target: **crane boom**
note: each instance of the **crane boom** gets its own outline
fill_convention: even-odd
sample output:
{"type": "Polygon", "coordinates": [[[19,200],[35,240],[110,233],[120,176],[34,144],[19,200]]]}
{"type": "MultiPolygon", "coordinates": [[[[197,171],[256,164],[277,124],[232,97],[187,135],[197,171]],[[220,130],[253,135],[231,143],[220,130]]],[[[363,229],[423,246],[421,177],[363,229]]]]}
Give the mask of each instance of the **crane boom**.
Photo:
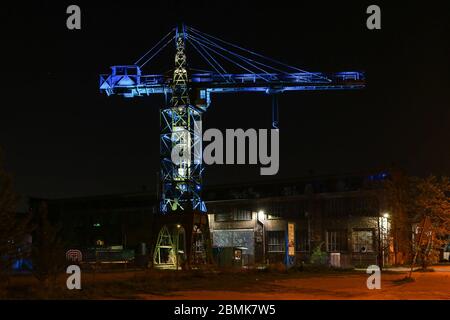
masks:
{"type": "MultiPolygon", "coordinates": [[[[347,72],[329,73],[291,73],[287,74],[267,73],[256,74],[252,73],[230,74],[218,74],[213,72],[203,73],[191,73],[189,85],[194,89],[203,90],[211,93],[230,92],[263,92],[268,93],[290,91],[333,90],[351,90],[364,88],[365,84],[364,73],[356,71],[345,71],[347,72]]],[[[159,74],[143,75],[138,65],[129,65],[127,66],[111,66],[111,73],[100,75],[100,90],[108,95],[117,94],[129,98],[154,94],[166,94],[171,93],[172,77],[159,74]]]]}

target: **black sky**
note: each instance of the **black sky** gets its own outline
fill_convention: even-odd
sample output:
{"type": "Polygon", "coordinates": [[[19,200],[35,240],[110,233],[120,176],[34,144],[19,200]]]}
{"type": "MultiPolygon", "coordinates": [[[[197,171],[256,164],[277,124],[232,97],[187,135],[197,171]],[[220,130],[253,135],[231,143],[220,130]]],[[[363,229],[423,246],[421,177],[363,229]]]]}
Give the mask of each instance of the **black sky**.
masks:
{"type": "MultiPolygon", "coordinates": [[[[213,35],[310,71],[364,70],[367,78],[367,87],[364,91],[292,93],[280,97],[281,147],[279,175],[271,178],[301,176],[312,170],[318,174],[366,170],[395,164],[416,175],[450,174],[450,115],[449,12],[442,2],[413,3],[395,1],[396,7],[378,2],[382,10],[382,30],[370,31],[365,26],[367,1],[316,2],[308,1],[199,1],[186,4],[176,1],[128,1],[124,2],[100,1],[38,1],[1,6],[1,44],[2,58],[1,75],[0,142],[7,168],[14,174],[17,190],[23,195],[58,197],[140,191],[143,185],[153,188],[159,164],[159,108],[164,101],[157,97],[131,100],[102,96],[98,90],[98,74],[107,72],[110,65],[132,63],[180,21],[213,35]],[[82,8],[82,28],[79,32],[66,30],[66,7],[73,2],[82,8]]],[[[271,128],[271,101],[269,96],[254,94],[213,96],[213,104],[203,119],[205,128],[271,128]]],[[[232,167],[216,166],[206,168],[205,182],[211,184],[261,179],[258,166],[232,167]]],[[[172,68],[161,62],[149,69],[159,71],[172,68]]]]}

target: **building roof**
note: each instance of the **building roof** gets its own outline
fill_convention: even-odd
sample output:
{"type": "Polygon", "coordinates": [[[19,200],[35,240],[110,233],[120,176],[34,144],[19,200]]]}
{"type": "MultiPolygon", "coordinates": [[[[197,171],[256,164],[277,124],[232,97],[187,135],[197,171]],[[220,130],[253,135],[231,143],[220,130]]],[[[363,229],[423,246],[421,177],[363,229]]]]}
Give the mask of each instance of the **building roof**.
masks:
{"type": "MultiPolygon", "coordinates": [[[[312,175],[301,177],[286,179],[275,179],[264,181],[217,185],[204,185],[203,198],[206,202],[227,201],[242,199],[257,199],[287,197],[311,194],[338,193],[373,189],[380,187],[380,182],[390,177],[389,171],[376,171],[372,172],[355,173],[335,175],[312,175]]],[[[98,195],[77,197],[50,199],[34,198],[30,198],[30,204],[35,201],[46,200],[53,205],[83,207],[109,207],[113,208],[128,207],[153,207],[157,205],[158,201],[156,192],[150,192],[144,191],[141,192],[98,195]]]]}

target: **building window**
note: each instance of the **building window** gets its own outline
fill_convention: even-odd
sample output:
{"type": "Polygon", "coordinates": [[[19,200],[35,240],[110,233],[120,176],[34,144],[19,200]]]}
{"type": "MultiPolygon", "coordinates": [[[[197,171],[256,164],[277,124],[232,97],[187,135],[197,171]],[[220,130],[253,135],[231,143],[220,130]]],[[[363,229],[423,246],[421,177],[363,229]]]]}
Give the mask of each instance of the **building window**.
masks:
{"type": "Polygon", "coordinates": [[[267,214],[267,218],[268,220],[272,220],[281,219],[281,215],[277,213],[269,213],[271,214],[267,214]]]}
{"type": "Polygon", "coordinates": [[[252,213],[250,210],[244,209],[231,209],[230,212],[223,213],[219,213],[215,214],[215,221],[219,222],[236,221],[245,221],[252,220],[252,213]]]}
{"type": "Polygon", "coordinates": [[[219,213],[215,214],[215,221],[219,222],[228,221],[230,220],[230,214],[228,213],[219,213]]]}
{"type": "Polygon", "coordinates": [[[267,219],[271,220],[274,219],[280,219],[282,218],[284,209],[285,209],[283,205],[279,204],[275,204],[269,208],[267,215],[267,219]]]}
{"type": "Polygon", "coordinates": [[[284,231],[269,231],[267,232],[268,246],[268,252],[284,252],[285,250],[285,242],[284,231]]]}
{"type": "Polygon", "coordinates": [[[307,229],[303,229],[297,228],[296,231],[296,251],[309,251],[309,242],[308,231],[307,229]]]}
{"type": "Polygon", "coordinates": [[[242,209],[235,209],[233,215],[234,213],[234,220],[239,221],[245,221],[252,220],[252,213],[250,210],[242,209]]]}
{"type": "Polygon", "coordinates": [[[344,206],[345,199],[339,198],[332,198],[334,199],[329,199],[325,200],[324,209],[325,216],[331,218],[337,218],[344,215],[345,209],[345,204],[344,206]]]}
{"type": "Polygon", "coordinates": [[[373,252],[374,238],[374,234],[373,230],[357,230],[353,231],[353,251],[356,252],[373,252]]]}
{"type": "Polygon", "coordinates": [[[346,251],[347,249],[347,231],[345,230],[327,230],[326,235],[326,247],[328,252],[335,252],[346,251]]]}

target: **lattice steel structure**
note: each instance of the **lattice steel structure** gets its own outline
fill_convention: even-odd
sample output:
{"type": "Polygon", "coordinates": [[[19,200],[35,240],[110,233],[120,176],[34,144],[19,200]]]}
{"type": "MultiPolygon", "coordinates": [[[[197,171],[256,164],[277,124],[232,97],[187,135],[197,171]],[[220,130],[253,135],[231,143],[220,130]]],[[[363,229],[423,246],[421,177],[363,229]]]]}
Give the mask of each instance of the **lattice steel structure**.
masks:
{"type": "Polygon", "coordinates": [[[184,28],[176,31],[176,42],[175,67],[173,74],[173,79],[171,84],[172,94],[170,105],[161,109],[161,134],[160,138],[161,154],[161,178],[162,188],[160,208],[163,213],[182,210],[197,210],[205,212],[206,208],[200,196],[201,187],[202,159],[201,117],[204,110],[191,103],[185,44],[186,36],[184,28]]]}

